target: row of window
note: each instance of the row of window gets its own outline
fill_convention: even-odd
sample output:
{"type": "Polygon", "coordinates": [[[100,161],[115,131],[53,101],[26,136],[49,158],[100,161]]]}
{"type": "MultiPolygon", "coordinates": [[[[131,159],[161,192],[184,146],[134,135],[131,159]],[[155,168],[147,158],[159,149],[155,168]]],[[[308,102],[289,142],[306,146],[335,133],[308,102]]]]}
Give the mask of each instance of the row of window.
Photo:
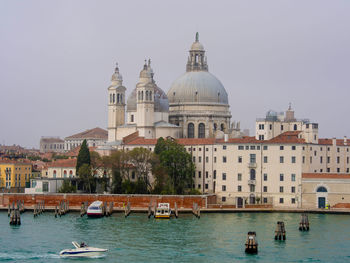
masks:
{"type": "Polygon", "coordinates": [[[117,98],[117,103],[123,103],[123,94],[119,94],[118,92],[117,96],[114,95],[116,94],[110,94],[110,103],[114,103],[116,102],[116,98],[117,98]]]}
{"type": "MultiPolygon", "coordinates": [[[[266,204],[267,202],[268,204],[268,198],[264,197],[262,200],[262,202],[266,204]]],[[[283,204],[284,202],[284,198],[280,198],[279,201],[279,203],[283,204]]],[[[295,198],[291,198],[291,203],[294,204],[295,204],[296,201],[295,198]]],[[[222,202],[226,202],[226,198],[224,195],[222,198],[222,202]]]]}
{"type": "MultiPolygon", "coordinates": [[[[250,192],[255,192],[255,185],[250,185],[249,188],[250,188],[250,192]]],[[[237,188],[237,192],[242,192],[242,185],[238,185],[237,188]]],[[[280,186],[279,189],[279,191],[280,193],[284,193],[284,186],[280,186]]],[[[295,193],[296,192],[296,188],[297,187],[293,186],[291,188],[291,193],[295,193]]],[[[268,192],[268,188],[267,186],[263,186],[263,192],[268,192]]],[[[222,185],[222,191],[225,192],[226,190],[226,185],[222,185]]]]}
{"type": "MultiPolygon", "coordinates": [[[[265,125],[263,124],[259,124],[259,130],[265,130],[265,125]]],[[[293,126],[293,130],[296,131],[297,129],[297,124],[294,124],[293,126]]],[[[285,130],[284,129],[284,125],[281,125],[281,131],[285,130]]],[[[272,124],[270,124],[269,127],[270,130],[272,130],[272,124]]]]}

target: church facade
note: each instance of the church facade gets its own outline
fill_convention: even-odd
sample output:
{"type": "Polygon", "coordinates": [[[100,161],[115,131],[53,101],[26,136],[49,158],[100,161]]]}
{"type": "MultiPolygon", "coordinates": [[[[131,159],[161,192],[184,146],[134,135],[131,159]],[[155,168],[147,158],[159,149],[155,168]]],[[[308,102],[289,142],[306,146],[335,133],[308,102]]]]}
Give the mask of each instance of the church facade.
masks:
{"type": "Polygon", "coordinates": [[[190,50],[185,73],[174,81],[167,94],[156,84],[150,60],[146,61],[140,73],[138,82],[126,101],[126,89],[122,83],[122,77],[117,66],[111,80],[111,84],[108,89],[108,143],[119,142],[125,137],[136,132],[143,138],[152,139],[161,137],[186,138],[223,138],[226,133],[230,138],[241,136],[239,125],[231,124],[231,113],[229,109],[227,92],[222,84],[213,74],[209,73],[204,47],[199,41],[198,32],[190,50]]]}

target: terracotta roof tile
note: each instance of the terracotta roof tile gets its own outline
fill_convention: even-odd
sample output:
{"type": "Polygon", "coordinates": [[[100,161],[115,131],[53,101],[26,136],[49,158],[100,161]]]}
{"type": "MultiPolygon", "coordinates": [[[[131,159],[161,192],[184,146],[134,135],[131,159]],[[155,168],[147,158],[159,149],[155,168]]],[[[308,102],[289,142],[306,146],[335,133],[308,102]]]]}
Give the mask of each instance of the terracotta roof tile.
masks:
{"type": "Polygon", "coordinates": [[[65,139],[107,139],[108,137],[108,132],[101,128],[97,127],[92,129],[66,137],[65,139]]]}
{"type": "Polygon", "coordinates": [[[48,163],[48,167],[76,167],[76,164],[77,160],[75,159],[60,159],[62,160],[57,160],[50,163],[48,163]]]}
{"type": "Polygon", "coordinates": [[[302,178],[307,178],[324,179],[350,179],[350,174],[340,174],[322,173],[303,173],[302,176],[302,178]]]}
{"type": "MultiPolygon", "coordinates": [[[[318,144],[323,145],[333,145],[333,139],[324,138],[320,138],[318,141],[318,144]]],[[[336,139],[336,145],[339,146],[350,146],[350,140],[347,140],[347,144],[344,143],[344,139],[336,139]]]]}

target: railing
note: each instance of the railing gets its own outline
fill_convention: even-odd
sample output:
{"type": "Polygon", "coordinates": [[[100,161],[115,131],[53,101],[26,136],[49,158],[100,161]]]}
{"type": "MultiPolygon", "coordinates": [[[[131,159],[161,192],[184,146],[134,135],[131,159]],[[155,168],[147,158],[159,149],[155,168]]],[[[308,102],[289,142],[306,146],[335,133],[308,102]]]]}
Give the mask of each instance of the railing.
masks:
{"type": "Polygon", "coordinates": [[[248,185],[256,185],[256,180],[248,180],[248,185]]]}
{"type": "Polygon", "coordinates": [[[253,162],[255,163],[250,162],[252,163],[248,163],[248,167],[251,168],[257,168],[257,163],[253,162]]]}

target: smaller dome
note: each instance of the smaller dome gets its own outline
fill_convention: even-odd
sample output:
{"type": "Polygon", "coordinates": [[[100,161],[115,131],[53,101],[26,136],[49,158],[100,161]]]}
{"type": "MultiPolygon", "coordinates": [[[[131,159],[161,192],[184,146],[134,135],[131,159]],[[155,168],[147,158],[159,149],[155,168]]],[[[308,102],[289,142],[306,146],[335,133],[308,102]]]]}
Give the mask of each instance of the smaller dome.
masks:
{"type": "MultiPolygon", "coordinates": [[[[154,111],[157,112],[168,112],[169,110],[169,103],[168,98],[164,91],[157,86],[155,84],[154,91],[154,111]]],[[[132,92],[128,98],[127,103],[127,111],[136,111],[137,109],[137,101],[136,97],[137,93],[137,88],[135,88],[132,92]]]]}
{"type": "Polygon", "coordinates": [[[193,43],[191,47],[191,51],[204,51],[204,47],[203,46],[200,42],[197,41],[193,43]]]}

